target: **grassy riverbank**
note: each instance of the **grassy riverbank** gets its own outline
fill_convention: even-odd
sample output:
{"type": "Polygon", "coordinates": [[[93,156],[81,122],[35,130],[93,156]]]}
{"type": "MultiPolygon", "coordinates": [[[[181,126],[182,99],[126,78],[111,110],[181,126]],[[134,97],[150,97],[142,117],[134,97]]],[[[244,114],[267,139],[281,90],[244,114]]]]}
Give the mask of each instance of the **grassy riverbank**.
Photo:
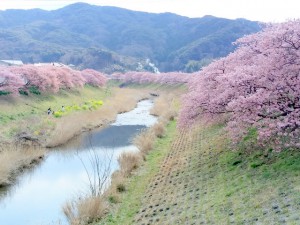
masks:
{"type": "MultiPolygon", "coordinates": [[[[24,96],[23,95],[17,96],[1,96],[0,101],[1,110],[0,115],[0,124],[3,128],[0,137],[0,142],[15,142],[18,135],[23,134],[34,139],[38,139],[42,142],[49,136],[54,129],[59,118],[55,118],[54,115],[47,115],[47,110],[49,107],[53,111],[59,111],[62,107],[75,106],[81,105],[90,100],[99,100],[106,99],[111,93],[108,89],[100,88],[96,88],[89,86],[87,86],[79,90],[61,90],[56,94],[47,94],[24,96]]],[[[71,112],[70,114],[77,113],[75,112],[71,112]]]]}
{"type": "MultiPolygon", "coordinates": [[[[59,122],[63,118],[55,118],[54,115],[48,115],[46,110],[50,107],[52,110],[57,111],[63,106],[80,105],[87,101],[94,99],[106,99],[113,93],[108,89],[101,89],[88,86],[79,90],[62,90],[56,94],[47,94],[24,96],[25,95],[15,96],[0,96],[0,108],[1,106],[0,119],[1,132],[0,135],[0,186],[6,186],[13,183],[18,174],[24,170],[32,167],[41,161],[44,157],[45,152],[40,145],[45,145],[47,138],[51,138],[59,122]]],[[[79,113],[77,112],[70,112],[66,117],[79,113]]]]}
{"type": "Polygon", "coordinates": [[[61,90],[58,94],[52,95],[42,94],[44,95],[20,96],[15,97],[9,96],[1,96],[0,103],[1,108],[0,117],[1,132],[0,137],[0,186],[6,186],[11,184],[22,170],[33,166],[44,158],[45,151],[40,147],[52,147],[67,142],[68,140],[86,130],[101,126],[105,126],[114,120],[118,113],[129,111],[134,108],[139,100],[149,97],[149,90],[139,90],[121,89],[109,86],[105,88],[95,88],[87,85],[85,88],[78,90],[61,90]],[[63,105],[66,111],[62,116],[56,117],[55,114],[48,115],[46,110],[50,107],[54,111],[59,111],[63,105]],[[101,100],[104,104],[93,104],[101,100]],[[70,106],[71,110],[68,110],[70,106]]]}
{"type": "Polygon", "coordinates": [[[300,178],[300,152],[292,150],[280,153],[255,151],[235,151],[231,149],[222,125],[203,126],[192,132],[176,133],[174,122],[168,128],[167,137],[158,141],[145,164],[128,183],[128,189],[122,197],[122,201],[116,208],[101,224],[242,224],[300,224],[300,178]]]}
{"type": "MultiPolygon", "coordinates": [[[[132,176],[142,164],[148,164],[149,158],[152,166],[158,165],[159,161],[152,161],[151,158],[157,160],[157,157],[152,157],[152,149],[167,149],[160,146],[160,145],[165,146],[165,141],[169,141],[169,135],[165,135],[167,124],[171,121],[173,121],[172,131],[176,131],[176,126],[173,119],[176,117],[179,105],[178,96],[173,92],[167,92],[156,90],[155,91],[158,97],[155,99],[154,106],[149,112],[159,117],[158,122],[150,128],[140,133],[133,141],[140,151],[138,152],[125,152],[119,156],[118,161],[120,166],[119,170],[115,171],[112,176],[111,185],[102,195],[98,194],[92,194],[81,196],[80,197],[69,201],[63,206],[63,210],[70,224],[85,224],[93,221],[97,221],[107,214],[107,212],[112,213],[116,210],[119,202],[127,202],[127,200],[121,201],[124,190],[127,190],[128,182],[128,178],[132,176]]],[[[135,91],[141,92],[141,86],[133,89],[135,91]]],[[[163,151],[154,154],[160,155],[163,151]]],[[[100,188],[101,183],[100,186],[94,188],[96,189],[100,188]]],[[[155,90],[151,89],[147,92],[155,90]]],[[[142,89],[145,90],[146,86],[142,89]]],[[[147,181],[143,184],[146,185],[147,181]]]]}
{"type": "Polygon", "coordinates": [[[43,95],[20,96],[15,97],[11,96],[1,96],[0,101],[1,108],[0,117],[0,124],[3,128],[0,137],[0,143],[13,143],[20,141],[33,141],[43,146],[54,146],[64,143],[74,136],[79,134],[83,130],[90,129],[100,126],[104,126],[115,118],[118,113],[127,111],[133,109],[139,100],[149,96],[148,90],[121,89],[109,86],[102,88],[96,88],[87,86],[79,90],[62,90],[58,93],[54,95],[42,94],[43,95]],[[48,115],[46,110],[49,108],[56,113],[48,115]],[[98,102],[103,102],[103,104],[98,104],[98,102]],[[65,108],[62,110],[62,105],[65,108]]]}
{"type": "MultiPolygon", "coordinates": [[[[251,136],[245,138],[238,151],[231,149],[230,142],[225,133],[223,125],[217,124],[204,125],[199,123],[197,128],[188,132],[180,133],[176,128],[176,122],[171,121],[168,125],[164,136],[155,140],[153,149],[145,156],[146,160],[125,179],[121,191],[117,192],[117,197],[109,194],[105,198],[104,202],[109,204],[109,212],[99,224],[117,225],[146,224],[260,224],[300,224],[300,152],[292,149],[279,153],[269,150],[257,150],[251,149],[251,136]]],[[[152,113],[161,116],[166,121],[170,119],[166,112],[173,116],[172,110],[177,111],[180,106],[179,96],[184,92],[184,86],[172,87],[165,87],[161,85],[133,86],[129,88],[115,88],[94,90],[90,87],[86,87],[82,93],[68,93],[66,99],[61,92],[58,97],[53,96],[42,104],[35,103],[37,107],[45,106],[53,101],[56,105],[51,107],[70,104],[73,98],[79,105],[91,99],[103,99],[103,105],[96,110],[79,110],[58,118],[46,116],[42,111],[32,115],[24,114],[4,125],[19,124],[24,121],[29,127],[31,121],[38,116],[52,122],[48,124],[51,128],[45,141],[49,146],[61,143],[87,129],[91,129],[97,126],[103,126],[114,120],[117,113],[133,109],[138,100],[148,97],[150,93],[156,93],[161,95],[156,100],[152,113]],[[52,98],[57,98],[65,101],[56,100],[52,98]]],[[[19,164],[20,155],[13,159],[11,165],[19,164]]],[[[13,174],[19,170],[14,167],[9,174],[13,174]]],[[[21,162],[19,169],[25,167],[21,162]]],[[[24,162],[31,163],[25,158],[24,162]]],[[[16,126],[19,130],[23,127],[16,126]]]]}
{"type": "Polygon", "coordinates": [[[93,129],[99,127],[105,127],[110,123],[114,121],[118,113],[126,112],[132,110],[136,106],[137,102],[141,100],[149,97],[149,90],[146,89],[142,90],[126,89],[112,88],[110,95],[103,99],[103,105],[97,109],[89,111],[85,110],[79,111],[68,116],[60,118],[59,120],[56,120],[56,124],[55,128],[50,137],[46,141],[46,146],[51,147],[59,145],[64,143],[73,137],[80,134],[81,132],[93,129]]]}
{"type": "Polygon", "coordinates": [[[114,203],[111,203],[112,209],[113,207],[112,213],[110,213],[104,221],[98,224],[132,224],[132,219],[136,212],[141,207],[141,203],[140,199],[145,193],[149,184],[155,175],[159,172],[159,167],[168,153],[168,151],[172,142],[175,137],[176,131],[176,125],[175,121],[171,121],[166,128],[166,135],[162,138],[156,139],[153,150],[149,152],[144,163],[139,170],[135,172],[134,176],[128,180],[125,185],[127,190],[122,196],[121,194],[120,204],[114,205],[114,203]]]}

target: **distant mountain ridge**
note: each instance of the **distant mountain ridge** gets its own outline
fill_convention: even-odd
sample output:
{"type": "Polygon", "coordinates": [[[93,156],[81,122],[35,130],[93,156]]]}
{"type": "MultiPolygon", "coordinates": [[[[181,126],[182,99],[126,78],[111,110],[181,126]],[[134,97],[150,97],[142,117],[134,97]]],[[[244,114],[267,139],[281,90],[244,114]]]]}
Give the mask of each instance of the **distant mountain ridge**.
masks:
{"type": "Polygon", "coordinates": [[[148,58],[162,71],[186,71],[191,72],[214,58],[225,56],[235,48],[230,44],[240,37],[260,30],[259,23],[242,19],[232,20],[208,16],[197,18],[189,18],[170,13],[157,14],[133,11],[116,7],[102,6],[95,6],[84,3],[76,3],[57,10],[47,11],[39,9],[25,10],[12,10],[0,11],[0,44],[1,48],[0,59],[20,59],[26,62],[47,62],[58,61],[69,64],[73,64],[83,68],[89,67],[106,72],[133,70],[138,67],[138,63],[142,64],[147,71],[147,67],[148,58]]]}

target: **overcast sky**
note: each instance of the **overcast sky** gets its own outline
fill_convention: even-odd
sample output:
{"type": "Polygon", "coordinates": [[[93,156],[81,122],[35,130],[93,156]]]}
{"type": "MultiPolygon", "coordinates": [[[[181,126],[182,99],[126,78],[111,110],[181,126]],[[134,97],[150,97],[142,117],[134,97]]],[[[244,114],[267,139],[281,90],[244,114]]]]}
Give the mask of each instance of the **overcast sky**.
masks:
{"type": "Polygon", "coordinates": [[[77,0],[0,0],[0,10],[11,9],[22,9],[39,8],[49,10],[57,9],[69,4],[77,2],[84,2],[96,5],[105,5],[116,6],[133,10],[158,13],[161,12],[172,12],[181,15],[191,17],[201,17],[205,15],[211,15],[219,17],[234,19],[237,18],[244,18],[252,20],[267,22],[278,22],[285,21],[288,19],[300,18],[300,0],[82,0],[75,1],[77,0]]]}

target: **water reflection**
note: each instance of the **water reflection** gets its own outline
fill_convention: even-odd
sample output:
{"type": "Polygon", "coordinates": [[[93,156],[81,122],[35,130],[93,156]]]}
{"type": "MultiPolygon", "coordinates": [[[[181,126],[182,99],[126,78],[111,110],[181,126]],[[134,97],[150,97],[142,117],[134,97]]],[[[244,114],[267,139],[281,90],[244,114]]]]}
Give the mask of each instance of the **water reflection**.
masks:
{"type": "Polygon", "coordinates": [[[142,129],[155,123],[156,118],[148,114],[153,102],[146,100],[139,103],[136,109],[130,112],[119,115],[116,121],[112,126],[100,131],[95,131],[80,137],[80,145],[75,148],[72,144],[61,147],[51,152],[42,164],[32,171],[26,173],[18,179],[17,184],[12,187],[1,200],[0,205],[0,224],[7,225],[26,225],[53,224],[58,220],[62,224],[67,224],[60,209],[67,199],[71,199],[81,191],[86,192],[88,184],[88,177],[82,163],[86,164],[89,170],[90,154],[91,147],[97,154],[103,166],[108,162],[109,158],[112,158],[111,165],[111,173],[118,168],[117,158],[123,151],[137,151],[137,148],[131,144],[130,140],[142,129]]]}
{"type": "Polygon", "coordinates": [[[96,147],[101,147],[112,148],[131,145],[130,144],[132,143],[132,138],[141,131],[141,130],[146,128],[146,126],[138,125],[126,125],[122,126],[113,126],[103,129],[103,132],[93,133],[84,139],[84,148],[87,148],[91,146],[96,147]]]}

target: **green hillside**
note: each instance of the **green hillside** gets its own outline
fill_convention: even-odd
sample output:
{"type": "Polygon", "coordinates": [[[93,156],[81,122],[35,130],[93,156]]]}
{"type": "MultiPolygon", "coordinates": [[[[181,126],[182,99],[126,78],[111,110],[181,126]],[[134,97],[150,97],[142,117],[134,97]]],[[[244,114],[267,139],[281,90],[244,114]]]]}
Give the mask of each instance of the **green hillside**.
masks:
{"type": "Polygon", "coordinates": [[[97,6],[81,3],[77,3],[58,10],[46,11],[38,9],[28,10],[12,10],[0,11],[0,43],[2,47],[0,58],[5,59],[20,59],[27,63],[59,61],[68,64],[73,64],[82,68],[89,67],[109,73],[114,71],[135,70],[139,62],[144,66],[148,63],[145,59],[149,59],[162,71],[184,70],[190,61],[198,62],[224,56],[233,50],[232,42],[246,34],[257,32],[260,28],[258,23],[242,19],[232,20],[208,16],[201,18],[190,18],[168,13],[156,14],[132,11],[115,7],[97,6]]]}

